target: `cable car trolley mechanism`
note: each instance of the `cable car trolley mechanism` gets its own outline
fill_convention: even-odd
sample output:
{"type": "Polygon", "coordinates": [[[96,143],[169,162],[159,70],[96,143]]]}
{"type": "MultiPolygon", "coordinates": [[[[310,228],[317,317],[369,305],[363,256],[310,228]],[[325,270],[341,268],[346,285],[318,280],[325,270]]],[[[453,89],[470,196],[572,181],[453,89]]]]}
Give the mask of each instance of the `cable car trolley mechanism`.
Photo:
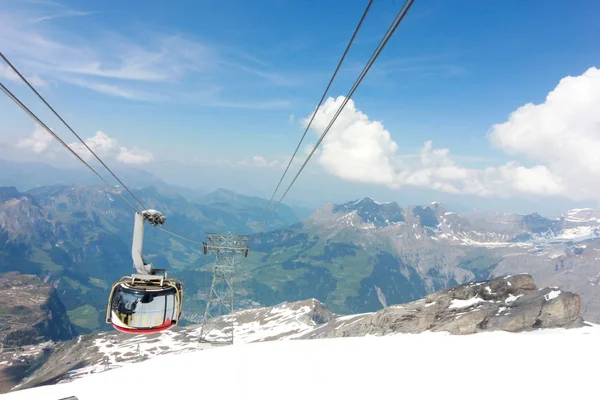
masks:
{"type": "Polygon", "coordinates": [[[156,210],[146,210],[135,214],[132,250],[133,265],[137,273],[124,277],[113,285],[108,301],[106,313],[106,322],[111,324],[118,331],[135,334],[149,334],[163,331],[177,325],[182,312],[183,286],[179,280],[167,277],[167,271],[153,268],[152,264],[144,262],[142,254],[144,229],[144,221],[154,226],[165,224],[166,217],[156,210]]]}

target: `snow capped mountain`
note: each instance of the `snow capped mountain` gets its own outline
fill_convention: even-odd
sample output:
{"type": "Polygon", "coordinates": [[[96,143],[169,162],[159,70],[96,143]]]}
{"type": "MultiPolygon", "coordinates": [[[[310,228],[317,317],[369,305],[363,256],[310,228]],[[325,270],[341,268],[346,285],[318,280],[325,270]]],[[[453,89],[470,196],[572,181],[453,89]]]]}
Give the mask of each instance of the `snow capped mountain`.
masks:
{"type": "Polygon", "coordinates": [[[560,218],[566,222],[571,222],[579,224],[585,223],[594,224],[600,224],[600,212],[594,210],[590,208],[585,208],[581,209],[573,209],[568,211],[560,218]]]}
{"type": "Polygon", "coordinates": [[[440,202],[433,202],[426,206],[409,206],[403,210],[396,202],[380,203],[368,197],[359,200],[339,205],[328,205],[316,212],[310,220],[315,224],[329,225],[329,229],[377,229],[387,232],[393,231],[411,238],[412,243],[415,239],[448,243],[452,245],[473,246],[492,248],[504,247],[511,248],[538,249],[559,243],[578,242],[600,238],[600,213],[591,209],[575,209],[556,219],[548,219],[536,213],[526,215],[481,211],[462,213],[448,212],[440,202]]]}
{"type": "MultiPolygon", "coordinates": [[[[404,221],[402,210],[396,202],[386,203],[380,203],[368,197],[363,198],[363,199],[339,205],[334,206],[332,212],[335,213],[342,213],[348,216],[357,216],[363,224],[369,224],[374,228],[380,228],[390,226],[400,222],[404,221]]],[[[351,226],[353,226],[353,218],[346,217],[351,226]]]]}
{"type": "Polygon", "coordinates": [[[591,399],[597,396],[595,386],[596,370],[589,367],[589,360],[600,359],[600,326],[590,326],[571,330],[555,329],[514,334],[505,332],[483,333],[465,336],[453,336],[445,333],[399,334],[391,336],[267,342],[218,347],[209,350],[163,355],[150,360],[95,374],[68,383],[34,388],[3,395],[6,400],[66,399],[75,396],[80,400],[147,397],[188,399],[221,397],[246,399],[305,399],[309,397],[338,399],[396,398],[400,395],[444,400],[465,399],[465,392],[483,394],[486,399],[505,399],[510,396],[520,399],[591,399]],[[509,374],[501,390],[489,387],[491,369],[509,374]],[[488,352],[501,351],[509,354],[486,361],[478,349],[488,352]],[[549,374],[556,377],[551,384],[540,383],[548,380],[549,374]],[[440,365],[450,361],[451,371],[440,365]],[[466,383],[457,385],[457,380],[467,379],[466,383]],[[515,362],[516,355],[522,358],[524,362],[515,362]],[[473,367],[477,363],[483,363],[482,367],[473,367]]]}

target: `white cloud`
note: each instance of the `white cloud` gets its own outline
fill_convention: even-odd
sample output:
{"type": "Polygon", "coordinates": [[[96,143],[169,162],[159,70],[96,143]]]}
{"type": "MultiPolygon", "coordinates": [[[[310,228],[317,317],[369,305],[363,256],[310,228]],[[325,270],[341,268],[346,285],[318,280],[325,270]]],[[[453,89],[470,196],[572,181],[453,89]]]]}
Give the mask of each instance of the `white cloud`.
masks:
{"type": "Polygon", "coordinates": [[[219,60],[216,50],[199,42],[191,40],[175,35],[157,35],[153,33],[148,34],[146,43],[133,42],[130,37],[112,30],[104,30],[98,38],[89,37],[94,33],[84,34],[79,31],[65,32],[58,22],[52,21],[57,18],[89,16],[95,12],[71,10],[64,7],[51,6],[47,11],[40,7],[26,7],[0,11],[0,46],[8,57],[18,60],[23,66],[55,75],[57,78],[67,73],[73,76],[110,78],[123,80],[155,82],[173,82],[190,72],[205,71],[216,66],[219,60]],[[42,26],[38,26],[40,21],[51,22],[42,26]]]}
{"type": "MultiPolygon", "coordinates": [[[[101,131],[98,131],[95,136],[89,138],[84,140],[87,146],[101,158],[109,155],[115,151],[118,147],[118,142],[101,131]]],[[[81,156],[83,159],[88,160],[94,158],[87,148],[80,142],[69,143],[70,148],[81,156]]]]}
{"type": "Polygon", "coordinates": [[[183,36],[150,31],[141,36],[143,40],[137,40],[111,27],[101,30],[65,31],[58,18],[87,16],[95,12],[73,10],[58,4],[48,4],[47,7],[28,7],[24,5],[10,10],[0,10],[0,48],[20,70],[36,72],[33,78],[42,86],[41,77],[85,88],[101,93],[132,100],[161,100],[182,101],[190,91],[204,91],[208,87],[223,84],[232,89],[237,96],[235,100],[214,95],[202,100],[202,105],[230,108],[269,109],[290,108],[290,101],[283,99],[259,99],[239,96],[239,91],[230,77],[244,74],[259,78],[272,85],[282,85],[297,84],[296,79],[277,73],[263,62],[237,49],[232,49],[222,45],[209,45],[201,41],[183,36]]]}
{"type": "Polygon", "coordinates": [[[118,57],[114,60],[96,52],[92,53],[88,59],[83,58],[74,63],[64,63],[58,62],[56,66],[60,71],[83,75],[124,80],[135,80],[153,82],[172,82],[178,80],[186,73],[204,71],[214,67],[218,59],[215,51],[211,48],[196,42],[185,39],[178,36],[171,36],[162,38],[151,46],[145,47],[129,42],[124,38],[114,37],[120,41],[112,44],[118,52],[118,57]]]}
{"type": "Polygon", "coordinates": [[[19,76],[6,65],[2,62],[0,62],[0,77],[13,81],[18,81],[20,80],[19,76]]]}
{"type": "Polygon", "coordinates": [[[77,78],[62,78],[63,81],[82,87],[106,94],[127,99],[149,101],[156,101],[165,100],[167,97],[151,93],[143,92],[129,89],[125,89],[118,85],[95,82],[77,78]]]}
{"type": "Polygon", "coordinates": [[[276,160],[271,161],[267,161],[263,156],[257,155],[252,158],[252,160],[248,161],[244,160],[238,162],[238,165],[244,166],[257,167],[268,167],[268,168],[281,166],[280,165],[282,164],[278,161],[276,160]]]}
{"type": "MultiPolygon", "coordinates": [[[[119,161],[126,164],[143,164],[153,161],[153,157],[152,153],[146,150],[135,147],[131,149],[121,146],[116,139],[110,137],[101,131],[98,131],[95,136],[84,140],[88,147],[101,158],[108,157],[114,158],[119,161]]],[[[76,152],[84,159],[90,159],[94,156],[79,142],[68,144],[76,152]]]]}
{"type": "Polygon", "coordinates": [[[48,86],[48,85],[45,80],[44,80],[37,75],[33,75],[27,78],[30,83],[34,86],[39,87],[44,87],[48,86]]]}
{"type": "Polygon", "coordinates": [[[129,149],[124,147],[121,147],[116,159],[126,164],[145,164],[153,161],[153,156],[151,152],[135,147],[133,149],[129,149]]]}
{"type": "Polygon", "coordinates": [[[63,11],[58,13],[46,15],[30,19],[29,22],[35,24],[45,21],[51,20],[59,18],[73,17],[86,16],[96,14],[95,12],[88,12],[73,10],[66,9],[63,11]]]}
{"type": "MultiPolygon", "coordinates": [[[[540,173],[546,181],[564,182],[559,192],[576,200],[600,198],[597,188],[600,183],[600,70],[593,66],[580,76],[563,78],[554,90],[547,95],[544,103],[537,105],[529,103],[512,112],[507,121],[501,124],[494,125],[488,136],[493,144],[510,154],[524,156],[544,166],[545,170],[540,173]]],[[[539,175],[526,176],[522,173],[521,178],[524,185],[537,185],[539,175]]],[[[559,191],[557,187],[554,192],[559,191]]]]}
{"type": "MultiPolygon", "coordinates": [[[[366,115],[355,108],[354,102],[350,100],[319,147],[320,153],[317,160],[327,170],[344,179],[357,181],[390,184],[395,181],[395,170],[392,163],[398,148],[397,144],[392,140],[389,133],[384,129],[382,124],[376,121],[370,121],[366,115]]],[[[316,130],[320,136],[331,120],[344,99],[341,95],[336,99],[330,98],[321,106],[311,125],[311,129],[316,130]]],[[[312,115],[302,122],[306,127],[312,115]]]]}
{"type": "Polygon", "coordinates": [[[562,183],[549,173],[548,169],[542,165],[529,168],[524,167],[513,161],[501,166],[493,166],[482,169],[465,168],[455,163],[452,159],[448,149],[433,149],[432,142],[428,140],[421,150],[419,159],[411,163],[404,161],[404,165],[399,170],[395,181],[389,186],[396,187],[408,185],[434,189],[449,193],[459,193],[483,196],[493,196],[506,197],[517,194],[531,195],[535,194],[552,195],[560,194],[563,190],[562,183]]]}
{"type": "MultiPolygon", "coordinates": [[[[431,141],[426,141],[417,158],[398,154],[398,146],[380,122],[369,120],[368,116],[355,108],[354,102],[350,100],[328,133],[314,157],[328,172],[345,180],[381,184],[394,188],[413,186],[436,189],[442,192],[505,197],[517,195],[563,196],[576,200],[600,199],[600,193],[597,189],[600,183],[600,70],[591,68],[581,76],[564,78],[547,97],[545,102],[539,105],[527,104],[511,114],[507,122],[493,126],[488,136],[491,142],[510,155],[523,157],[531,162],[533,166],[523,166],[517,161],[479,169],[466,168],[457,164],[451,156],[449,149],[435,149],[431,141]]],[[[311,127],[319,137],[345,98],[328,99],[317,114],[311,127]]],[[[303,122],[308,124],[309,117],[303,122]]]]}
{"type": "MultiPolygon", "coordinates": [[[[0,77],[4,78],[11,81],[22,83],[21,79],[9,66],[0,61],[0,77]]],[[[47,86],[47,83],[37,75],[32,75],[25,78],[34,86],[39,87],[43,87],[47,86]]]]}
{"type": "Polygon", "coordinates": [[[54,139],[41,125],[35,124],[34,130],[33,134],[29,137],[19,141],[16,146],[19,148],[29,149],[30,150],[37,154],[43,153],[54,139]]]}
{"type": "MultiPolygon", "coordinates": [[[[131,148],[120,146],[117,140],[107,135],[103,131],[98,131],[95,136],[85,139],[85,143],[98,157],[104,161],[109,158],[119,161],[126,164],[144,164],[154,161],[153,154],[149,151],[135,147],[131,148]]],[[[52,155],[48,150],[54,138],[49,134],[40,126],[36,124],[34,132],[30,137],[21,140],[17,143],[17,147],[30,150],[38,154],[46,152],[49,156],[52,155]]],[[[95,158],[91,152],[80,142],[74,142],[67,145],[84,160],[89,161],[95,158]]]]}

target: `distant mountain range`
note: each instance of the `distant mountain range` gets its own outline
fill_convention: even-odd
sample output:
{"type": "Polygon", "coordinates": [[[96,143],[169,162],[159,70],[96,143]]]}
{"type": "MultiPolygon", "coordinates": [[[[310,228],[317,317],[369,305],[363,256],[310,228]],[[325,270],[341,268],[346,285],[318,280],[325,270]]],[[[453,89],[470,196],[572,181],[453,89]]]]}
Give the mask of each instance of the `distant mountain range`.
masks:
{"type": "MultiPolygon", "coordinates": [[[[0,186],[14,187],[23,192],[38,188],[50,186],[69,186],[80,185],[93,186],[102,185],[101,180],[85,168],[79,165],[75,168],[62,168],[39,162],[17,162],[0,159],[0,186]]],[[[224,189],[209,189],[205,187],[195,188],[172,185],[159,178],[151,172],[130,166],[125,167],[117,165],[110,167],[122,181],[131,189],[141,190],[147,188],[161,188],[161,191],[176,194],[183,197],[192,202],[201,201],[210,193],[224,189]]],[[[288,205],[300,219],[304,219],[311,215],[314,209],[305,205],[288,205]]],[[[101,174],[110,182],[118,186],[118,182],[107,172],[101,170],[101,174]]],[[[268,204],[263,199],[264,205],[268,204]]]]}
{"type": "MultiPolygon", "coordinates": [[[[41,187],[59,185],[73,185],[77,184],[90,185],[98,185],[102,184],[99,178],[84,167],[79,166],[76,168],[62,168],[39,162],[17,162],[0,159],[0,186],[13,186],[22,191],[26,191],[34,188],[41,187]]],[[[184,188],[172,187],[149,172],[139,169],[129,167],[125,168],[117,166],[112,168],[115,173],[130,187],[138,189],[145,187],[159,187],[170,188],[178,190],[185,190],[184,188]]],[[[106,172],[102,172],[110,182],[118,183],[106,172]]],[[[196,194],[194,190],[192,194],[196,194]]]]}
{"type": "MultiPolygon", "coordinates": [[[[189,200],[171,188],[136,189],[136,194],[150,207],[162,211],[167,217],[166,227],[197,240],[205,240],[204,232],[225,231],[252,235],[249,254],[238,269],[236,284],[236,308],[270,306],[281,302],[316,298],[337,314],[371,312],[388,305],[412,301],[435,291],[476,279],[487,279],[501,274],[530,273],[541,286],[559,286],[582,296],[584,317],[591,322],[600,322],[600,294],[596,291],[600,280],[600,240],[600,213],[590,209],[571,210],[554,220],[535,214],[524,215],[489,212],[453,213],[439,203],[401,207],[396,203],[381,203],[365,198],[337,205],[325,204],[308,218],[301,219],[288,207],[282,206],[269,231],[256,233],[267,200],[242,195],[223,189],[189,200]]],[[[36,274],[54,285],[79,333],[108,328],[103,315],[110,283],[133,271],[130,252],[133,216],[129,208],[104,187],[55,185],[20,191],[13,187],[0,187],[0,272],[13,271],[36,274]]],[[[205,256],[199,246],[157,230],[148,228],[144,250],[148,259],[185,283],[185,315],[202,315],[211,278],[211,266],[215,256],[205,256]]]]}

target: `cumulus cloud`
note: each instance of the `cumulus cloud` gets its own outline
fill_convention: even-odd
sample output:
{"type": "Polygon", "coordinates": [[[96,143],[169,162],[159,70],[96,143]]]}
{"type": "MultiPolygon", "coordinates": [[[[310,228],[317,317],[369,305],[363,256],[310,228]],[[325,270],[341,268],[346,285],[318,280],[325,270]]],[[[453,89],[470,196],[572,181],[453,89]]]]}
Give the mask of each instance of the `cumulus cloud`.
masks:
{"type": "MultiPolygon", "coordinates": [[[[99,157],[104,160],[108,158],[115,159],[126,164],[145,164],[153,161],[153,154],[149,151],[135,147],[131,148],[120,146],[117,140],[107,135],[101,131],[97,131],[95,136],[84,139],[87,146],[99,157]]],[[[40,126],[36,124],[33,134],[31,136],[21,140],[17,143],[17,147],[21,148],[28,149],[38,154],[48,152],[54,138],[40,126]]],[[[69,147],[74,151],[83,159],[87,161],[94,159],[92,153],[80,142],[67,143],[69,147]]]]}
{"type": "Polygon", "coordinates": [[[119,153],[117,156],[117,160],[127,164],[144,164],[153,161],[153,156],[151,152],[135,147],[133,149],[129,149],[124,147],[120,147],[119,153]]]}
{"type": "Polygon", "coordinates": [[[507,197],[511,195],[520,194],[535,195],[533,194],[553,195],[560,194],[563,189],[562,183],[553,176],[545,166],[536,166],[529,168],[522,166],[515,160],[500,166],[493,166],[482,169],[465,168],[453,161],[449,149],[433,149],[432,141],[427,141],[420,152],[420,157],[417,162],[407,163],[400,169],[395,181],[390,186],[395,188],[407,185],[430,188],[449,193],[459,193],[483,196],[492,196],[507,197]]]}
{"type": "MultiPolygon", "coordinates": [[[[545,167],[543,174],[547,180],[563,182],[561,192],[575,199],[596,199],[600,197],[596,188],[600,181],[600,70],[593,66],[580,76],[563,78],[556,87],[547,96],[544,103],[536,105],[529,103],[512,112],[507,121],[493,126],[488,136],[493,144],[510,154],[524,156],[545,167]]],[[[536,185],[535,180],[521,176],[531,184],[536,185]]]]}
{"type": "Polygon", "coordinates": [[[39,154],[45,151],[54,139],[41,125],[35,124],[34,131],[31,136],[21,140],[17,143],[17,147],[20,148],[28,149],[32,151],[37,154],[39,154]]]}
{"type": "MultiPolygon", "coordinates": [[[[367,115],[356,109],[354,102],[350,100],[321,144],[319,153],[315,153],[316,160],[326,171],[345,180],[381,184],[394,188],[409,186],[430,188],[445,192],[489,196],[538,195],[568,197],[575,200],[600,199],[600,193],[596,189],[600,182],[600,70],[592,67],[580,76],[564,78],[548,95],[544,103],[538,105],[526,104],[513,112],[505,123],[494,125],[488,134],[489,141],[510,155],[524,158],[531,166],[525,166],[515,160],[502,165],[476,169],[460,166],[452,157],[449,149],[435,149],[431,141],[425,141],[418,157],[406,157],[398,154],[399,147],[381,123],[369,119],[367,115]]],[[[329,98],[319,110],[311,127],[320,136],[345,98],[339,97],[335,99],[329,98]]],[[[303,121],[308,123],[310,116],[303,121]]]]}
{"type": "MultiPolygon", "coordinates": [[[[319,163],[332,173],[344,179],[357,181],[389,184],[395,181],[395,170],[392,164],[398,147],[380,122],[369,120],[368,116],[355,108],[354,102],[350,100],[334,124],[321,144],[318,159],[319,163]]],[[[344,99],[341,95],[336,99],[330,98],[321,106],[311,125],[311,129],[316,130],[320,135],[326,128],[344,99]]],[[[305,127],[310,120],[311,115],[303,121],[305,127]]]]}
{"type": "MultiPolygon", "coordinates": [[[[108,136],[103,131],[98,131],[95,136],[85,139],[85,144],[101,158],[106,157],[116,158],[116,160],[126,164],[143,164],[153,161],[153,156],[151,152],[135,147],[131,149],[119,145],[117,140],[108,136]]],[[[92,159],[93,155],[88,151],[84,145],[79,142],[75,142],[68,145],[83,158],[87,160],[92,159]]]]}
{"type": "MultiPolygon", "coordinates": [[[[95,136],[89,138],[84,140],[87,146],[100,157],[106,156],[113,152],[118,146],[118,142],[101,131],[98,131],[95,136]]],[[[69,143],[69,147],[80,155],[83,159],[88,160],[93,158],[93,156],[82,143],[79,142],[69,143]]]]}

